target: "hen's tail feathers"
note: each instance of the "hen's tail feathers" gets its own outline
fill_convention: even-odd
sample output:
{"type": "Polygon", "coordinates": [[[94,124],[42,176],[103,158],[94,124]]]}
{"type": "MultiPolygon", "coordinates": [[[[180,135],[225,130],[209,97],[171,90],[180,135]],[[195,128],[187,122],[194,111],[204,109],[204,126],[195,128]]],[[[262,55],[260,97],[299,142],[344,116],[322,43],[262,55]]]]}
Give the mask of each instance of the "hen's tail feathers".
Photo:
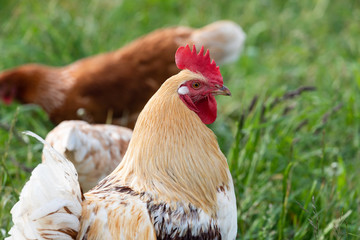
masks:
{"type": "Polygon", "coordinates": [[[209,49],[211,58],[215,60],[218,65],[222,65],[222,64],[236,61],[240,55],[243,49],[246,35],[241,27],[237,24],[231,21],[224,20],[215,22],[195,31],[191,36],[191,40],[195,45],[198,50],[203,45],[205,49],[209,49]]]}
{"type": "Polygon", "coordinates": [[[53,149],[50,145],[37,135],[28,131],[23,133],[29,135],[44,143],[43,154],[43,163],[39,164],[33,171],[29,180],[25,185],[21,192],[19,201],[13,207],[11,212],[14,225],[9,232],[11,236],[6,239],[75,239],[80,227],[80,223],[82,194],[80,188],[76,171],[72,163],[66,159],[53,149]]]}

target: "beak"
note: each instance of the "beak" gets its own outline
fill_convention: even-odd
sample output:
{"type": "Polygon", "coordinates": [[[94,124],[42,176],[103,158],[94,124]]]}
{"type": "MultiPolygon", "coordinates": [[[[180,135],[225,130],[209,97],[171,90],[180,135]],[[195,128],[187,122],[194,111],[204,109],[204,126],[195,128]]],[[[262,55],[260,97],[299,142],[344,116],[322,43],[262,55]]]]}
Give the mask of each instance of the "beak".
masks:
{"type": "Polygon", "coordinates": [[[212,91],[212,95],[216,96],[219,95],[231,96],[231,93],[229,89],[225,86],[216,86],[216,90],[212,91]]]}

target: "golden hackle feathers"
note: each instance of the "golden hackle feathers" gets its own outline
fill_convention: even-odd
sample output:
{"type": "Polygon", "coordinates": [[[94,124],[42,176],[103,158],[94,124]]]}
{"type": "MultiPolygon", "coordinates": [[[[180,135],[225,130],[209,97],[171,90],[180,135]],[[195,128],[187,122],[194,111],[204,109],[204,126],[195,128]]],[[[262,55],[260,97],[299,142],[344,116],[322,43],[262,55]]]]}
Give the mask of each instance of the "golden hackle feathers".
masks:
{"type": "Polygon", "coordinates": [[[193,79],[204,79],[202,75],[194,73],[188,70],[183,70],[178,74],[168,79],[151,99],[140,114],[134,130],[131,142],[122,162],[119,166],[110,176],[111,181],[130,186],[136,191],[153,193],[154,201],[177,202],[183,203],[185,208],[190,203],[202,209],[207,213],[213,215],[216,211],[216,189],[220,186],[226,185],[229,181],[228,170],[226,159],[219,148],[216,137],[210,129],[204,125],[196,114],[188,109],[178,96],[177,90],[183,82],[193,79]]]}

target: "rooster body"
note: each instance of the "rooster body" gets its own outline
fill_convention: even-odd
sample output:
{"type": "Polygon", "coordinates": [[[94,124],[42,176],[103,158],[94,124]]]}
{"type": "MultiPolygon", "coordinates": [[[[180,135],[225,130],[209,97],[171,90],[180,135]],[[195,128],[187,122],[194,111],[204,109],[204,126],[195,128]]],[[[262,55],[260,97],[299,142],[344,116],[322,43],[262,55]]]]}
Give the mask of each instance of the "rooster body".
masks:
{"type": "MultiPolygon", "coordinates": [[[[143,222],[134,227],[138,229],[143,228],[145,239],[155,239],[149,229],[154,228],[157,239],[188,239],[192,237],[199,237],[199,239],[233,239],[236,234],[236,211],[233,185],[225,157],[220,150],[215,136],[211,130],[203,124],[196,114],[188,109],[178,97],[177,88],[184,81],[192,79],[201,79],[202,76],[188,71],[179,73],[175,78],[170,78],[150,100],[140,115],[127,152],[123,161],[116,170],[91,191],[85,194],[86,200],[83,205],[83,215],[90,215],[95,210],[107,212],[106,205],[112,205],[116,202],[122,202],[114,214],[114,222],[125,223],[123,228],[125,232],[129,217],[133,214],[143,222]],[[128,212],[130,207],[122,207],[128,204],[133,205],[137,212],[128,212]],[[137,128],[138,125],[147,127],[139,132],[137,128]],[[164,134],[158,135],[160,125],[164,134]],[[145,146],[137,149],[135,145],[145,146]],[[142,201],[133,202],[134,198],[142,201]],[[194,176],[188,179],[183,176],[194,176]],[[153,124],[161,121],[161,125],[153,124]],[[184,121],[184,119],[191,119],[191,121],[184,121]],[[161,147],[157,144],[162,141],[161,147]],[[199,136],[193,133],[201,133],[199,136]]],[[[104,229],[110,219],[99,216],[87,221],[82,222],[81,229],[97,232],[104,229]]],[[[118,231],[115,224],[112,229],[109,225],[108,231],[109,236],[118,231]]]]}
{"type": "MultiPolygon", "coordinates": [[[[81,214],[76,215],[80,209],[64,211],[64,220],[57,230],[51,230],[51,234],[55,235],[57,231],[69,233],[68,239],[101,239],[235,239],[237,230],[236,205],[233,183],[226,159],[220,149],[214,133],[204,125],[216,120],[216,106],[215,95],[230,95],[229,90],[224,86],[220,73],[214,62],[210,63],[208,51],[203,57],[203,47],[198,55],[187,46],[179,48],[176,55],[177,66],[184,70],[168,79],[148,102],[139,116],[127,152],[118,167],[95,187],[84,195],[84,199],[81,204],[81,214]],[[78,218],[79,224],[69,224],[78,218]]],[[[15,225],[10,233],[24,233],[20,230],[25,228],[14,219],[15,225]]],[[[11,211],[18,213],[23,205],[20,201],[27,198],[22,194],[19,201],[11,211]]],[[[40,236],[47,228],[45,223],[42,227],[35,230],[40,236]]],[[[62,158],[57,162],[69,162],[61,156],[53,154],[57,158],[62,158]]],[[[52,217],[52,213],[44,216],[43,222],[52,217]]],[[[57,184],[69,185],[69,180],[57,184]]],[[[64,194],[73,196],[75,192],[71,191],[64,194]]],[[[45,159],[44,164],[55,162],[45,159]]],[[[33,184],[30,179],[28,186],[33,184]]],[[[41,220],[31,219],[36,222],[41,220]]]]}
{"type": "Polygon", "coordinates": [[[98,55],[77,61],[67,66],[58,68],[35,64],[29,64],[5,71],[0,74],[0,99],[9,104],[14,98],[23,103],[34,103],[40,105],[48,114],[51,120],[57,124],[64,120],[83,120],[93,123],[104,123],[108,119],[112,119],[115,124],[132,127],[139,113],[145,104],[165,80],[179,71],[174,63],[173,58],[177,48],[188,43],[209,48],[218,64],[236,60],[242,49],[245,35],[240,27],[231,21],[219,21],[200,29],[194,29],[186,27],[176,27],[157,30],[130,43],[117,51],[98,55]]]}
{"type": "Polygon", "coordinates": [[[83,121],[71,120],[73,121],[64,121],[52,130],[47,136],[45,141],[52,145],[54,149],[60,153],[73,163],[77,171],[79,182],[83,191],[87,191],[98,184],[100,180],[101,180],[112,172],[118,165],[121,161],[125,153],[131,138],[132,130],[123,127],[105,124],[94,124],[92,125],[83,121]]]}

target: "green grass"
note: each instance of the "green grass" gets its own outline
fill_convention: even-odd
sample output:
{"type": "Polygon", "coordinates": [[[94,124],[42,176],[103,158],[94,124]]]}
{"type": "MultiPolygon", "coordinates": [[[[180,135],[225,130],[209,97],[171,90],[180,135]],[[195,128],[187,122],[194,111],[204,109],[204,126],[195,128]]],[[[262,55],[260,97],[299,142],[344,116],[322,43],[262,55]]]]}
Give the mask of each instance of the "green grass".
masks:
{"type": "MultiPolygon", "coordinates": [[[[221,19],[230,19],[242,25],[248,36],[244,53],[238,61],[221,68],[226,84],[234,94],[232,98],[219,98],[219,118],[211,127],[217,134],[222,150],[227,154],[235,185],[238,202],[238,239],[360,239],[360,166],[360,2],[327,0],[282,1],[278,0],[230,1],[174,1],[137,1],[98,0],[82,1],[38,1],[0,0],[0,69],[5,69],[29,62],[37,62],[52,65],[63,65],[86,56],[116,49],[135,38],[157,28],[181,24],[196,27],[221,19]],[[303,86],[315,86],[317,91],[305,91],[293,97],[288,91],[294,91],[303,86]]],[[[0,180],[0,236],[4,237],[11,226],[10,209],[17,200],[22,187],[30,175],[25,169],[37,166],[41,158],[41,145],[19,134],[22,130],[31,130],[43,136],[53,127],[42,110],[36,106],[0,105],[0,180]]]]}

